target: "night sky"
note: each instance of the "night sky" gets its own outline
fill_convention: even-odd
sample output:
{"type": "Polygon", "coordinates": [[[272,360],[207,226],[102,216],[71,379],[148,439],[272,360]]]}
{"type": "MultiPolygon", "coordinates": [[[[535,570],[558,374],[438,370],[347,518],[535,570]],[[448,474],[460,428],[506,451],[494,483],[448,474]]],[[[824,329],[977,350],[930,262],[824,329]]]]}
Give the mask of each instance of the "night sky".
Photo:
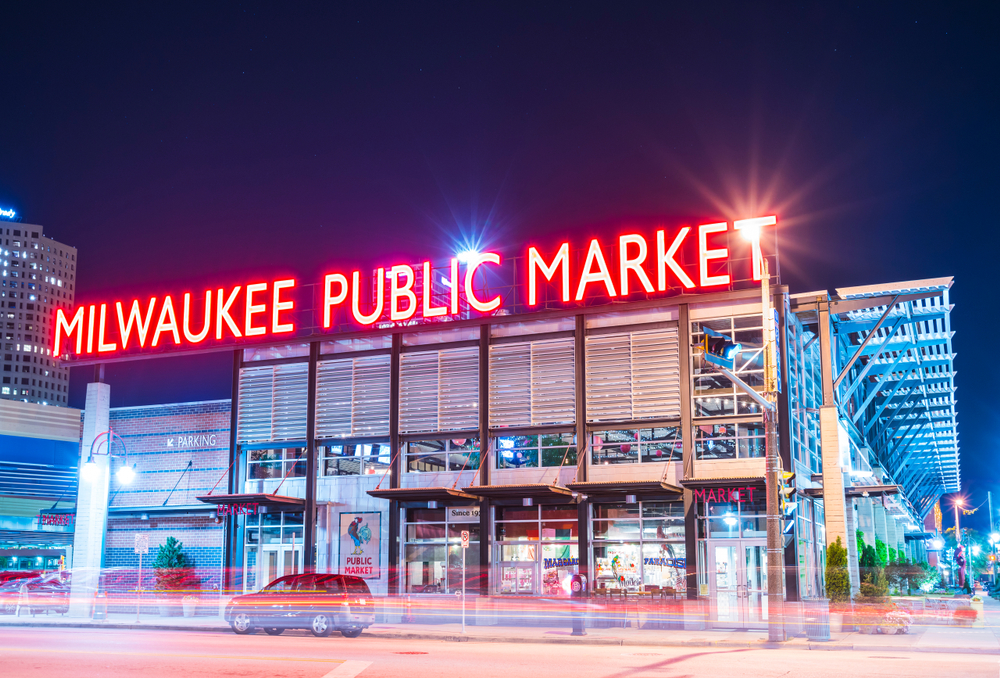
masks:
{"type": "MultiPolygon", "coordinates": [[[[77,301],[289,272],[313,279],[330,266],[448,256],[464,238],[496,246],[615,233],[624,225],[731,219],[778,213],[784,281],[794,292],[952,275],[963,485],[975,506],[1000,489],[996,342],[1000,331],[994,288],[998,239],[998,19],[993,3],[874,3],[853,4],[691,3],[695,8],[656,3],[555,4],[415,3],[326,3],[310,10],[275,4],[125,4],[115,7],[29,3],[6,7],[0,27],[0,123],[0,206],[12,207],[51,236],[80,249],[77,301]]],[[[230,397],[230,353],[109,367],[114,406],[230,397]]],[[[73,370],[71,405],[81,407],[90,368],[73,370]]]]}

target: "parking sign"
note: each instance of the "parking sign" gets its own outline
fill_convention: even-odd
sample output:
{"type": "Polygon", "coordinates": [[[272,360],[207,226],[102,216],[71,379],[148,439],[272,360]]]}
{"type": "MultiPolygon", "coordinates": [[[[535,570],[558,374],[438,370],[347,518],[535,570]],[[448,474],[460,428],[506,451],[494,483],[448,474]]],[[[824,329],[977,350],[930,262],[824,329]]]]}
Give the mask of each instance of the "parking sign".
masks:
{"type": "Polygon", "coordinates": [[[147,534],[137,533],[136,532],[134,542],[134,549],[136,554],[144,555],[148,554],[149,544],[149,538],[147,534]]]}
{"type": "Polygon", "coordinates": [[[462,531],[461,538],[462,548],[465,549],[469,547],[470,537],[470,531],[462,531]]]}

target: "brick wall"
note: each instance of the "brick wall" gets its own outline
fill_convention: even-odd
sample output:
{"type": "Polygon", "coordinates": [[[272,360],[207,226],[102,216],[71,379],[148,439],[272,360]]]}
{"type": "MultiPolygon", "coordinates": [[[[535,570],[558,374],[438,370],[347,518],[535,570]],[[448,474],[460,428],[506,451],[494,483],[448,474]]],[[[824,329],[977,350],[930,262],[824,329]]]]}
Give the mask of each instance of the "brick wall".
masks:
{"type": "MultiPolygon", "coordinates": [[[[215,507],[198,501],[195,497],[207,494],[217,484],[216,493],[225,493],[228,488],[230,401],[203,402],[111,409],[110,425],[128,447],[128,464],[136,464],[136,476],[129,485],[120,485],[116,479],[112,479],[112,508],[135,507],[136,513],[109,516],[105,552],[105,567],[136,568],[139,558],[134,552],[135,533],[143,533],[149,536],[149,554],[143,558],[144,569],[152,566],[158,548],[171,536],[182,542],[184,554],[193,562],[205,590],[219,584],[225,544],[224,526],[214,518],[215,507]],[[162,512],[164,508],[176,507],[176,513],[162,512]]],[[[115,458],[114,471],[122,465],[122,459],[115,458]]]]}

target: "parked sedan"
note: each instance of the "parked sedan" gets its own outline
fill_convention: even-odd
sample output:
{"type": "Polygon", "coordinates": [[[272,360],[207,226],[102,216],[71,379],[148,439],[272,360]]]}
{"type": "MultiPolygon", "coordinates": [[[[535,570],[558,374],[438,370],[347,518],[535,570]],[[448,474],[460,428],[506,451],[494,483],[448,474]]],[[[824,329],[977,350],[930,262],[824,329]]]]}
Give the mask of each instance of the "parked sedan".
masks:
{"type": "Polygon", "coordinates": [[[15,614],[19,605],[22,611],[34,615],[40,612],[54,612],[64,614],[69,610],[70,589],[69,572],[53,572],[48,574],[31,578],[11,579],[0,585],[0,606],[5,614],[15,614]]]}
{"type": "Polygon", "coordinates": [[[374,608],[372,596],[364,580],[352,576],[329,574],[299,574],[280,578],[256,593],[237,596],[230,601],[225,610],[225,618],[236,634],[248,634],[259,628],[271,635],[279,635],[286,628],[308,628],[315,636],[323,637],[338,629],[344,637],[357,638],[364,629],[374,623],[374,608]]]}

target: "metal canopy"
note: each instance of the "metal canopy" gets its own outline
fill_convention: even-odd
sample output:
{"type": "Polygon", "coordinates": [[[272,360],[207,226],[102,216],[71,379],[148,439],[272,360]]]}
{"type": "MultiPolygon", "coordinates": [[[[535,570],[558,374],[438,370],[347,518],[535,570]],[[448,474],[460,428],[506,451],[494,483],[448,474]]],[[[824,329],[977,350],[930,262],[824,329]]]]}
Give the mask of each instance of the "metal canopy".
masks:
{"type": "Polygon", "coordinates": [[[960,490],[960,476],[952,340],[949,293],[953,281],[951,277],[875,286],[836,289],[838,300],[830,302],[834,344],[841,347],[835,396],[843,414],[847,415],[861,446],[869,448],[872,466],[880,465],[887,473],[886,481],[898,485],[903,498],[922,518],[941,494],[960,490]]]}
{"type": "Polygon", "coordinates": [[[574,493],[569,488],[548,484],[512,484],[476,486],[465,488],[465,492],[478,496],[493,499],[503,499],[530,498],[540,500],[546,500],[565,501],[571,499],[574,493]]]}
{"type": "Polygon", "coordinates": [[[245,494],[226,494],[199,496],[195,498],[205,503],[218,505],[223,504],[255,504],[287,510],[301,510],[305,503],[303,498],[261,493],[247,493],[245,494]]]}
{"type": "Polygon", "coordinates": [[[683,494],[683,489],[661,481],[611,481],[609,482],[580,482],[568,483],[567,487],[571,490],[579,493],[598,496],[605,495],[623,496],[627,495],[660,496],[668,495],[679,496],[683,494]]]}
{"type": "Polygon", "coordinates": [[[461,490],[445,487],[416,487],[412,488],[390,488],[369,490],[368,494],[373,497],[383,499],[407,502],[424,502],[428,501],[451,502],[458,500],[466,502],[473,501],[478,501],[479,497],[473,495],[461,490]]]}

